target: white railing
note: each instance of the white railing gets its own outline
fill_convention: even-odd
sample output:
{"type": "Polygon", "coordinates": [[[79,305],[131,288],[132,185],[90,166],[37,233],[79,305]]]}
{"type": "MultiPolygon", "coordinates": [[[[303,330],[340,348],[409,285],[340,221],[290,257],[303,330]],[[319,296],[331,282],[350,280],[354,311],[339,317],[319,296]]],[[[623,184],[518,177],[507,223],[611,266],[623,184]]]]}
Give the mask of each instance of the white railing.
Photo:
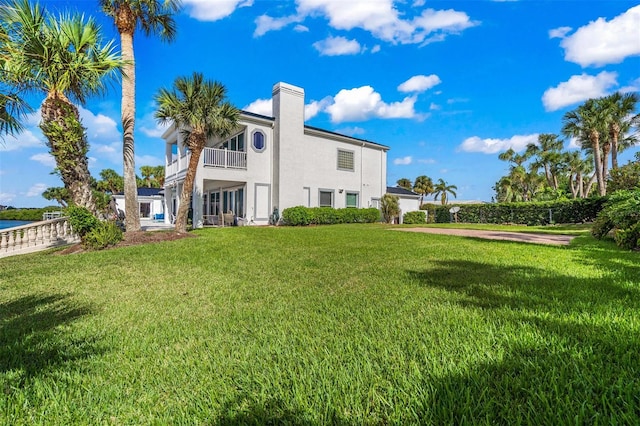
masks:
{"type": "Polygon", "coordinates": [[[77,243],[80,239],[72,230],[67,218],[62,216],[62,218],[32,223],[32,224],[3,229],[0,230],[0,258],[14,255],[23,254],[44,250],[49,248],[62,246],[77,243]]]}
{"type": "Polygon", "coordinates": [[[222,168],[247,169],[247,156],[246,152],[238,151],[231,151],[226,149],[204,148],[203,156],[204,158],[204,165],[206,166],[222,168]]]}
{"type": "Polygon", "coordinates": [[[178,173],[178,161],[176,160],[174,161],[166,167],[165,176],[172,176],[178,173]]]}

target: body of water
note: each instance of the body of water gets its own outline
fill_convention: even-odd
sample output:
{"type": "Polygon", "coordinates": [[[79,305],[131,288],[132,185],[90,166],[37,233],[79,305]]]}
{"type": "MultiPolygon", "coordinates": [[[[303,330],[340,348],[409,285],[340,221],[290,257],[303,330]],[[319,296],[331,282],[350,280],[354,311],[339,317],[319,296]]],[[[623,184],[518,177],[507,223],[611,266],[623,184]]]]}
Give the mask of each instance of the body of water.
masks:
{"type": "Polygon", "coordinates": [[[20,226],[25,225],[32,223],[31,221],[11,220],[0,220],[0,229],[2,229],[20,226]]]}

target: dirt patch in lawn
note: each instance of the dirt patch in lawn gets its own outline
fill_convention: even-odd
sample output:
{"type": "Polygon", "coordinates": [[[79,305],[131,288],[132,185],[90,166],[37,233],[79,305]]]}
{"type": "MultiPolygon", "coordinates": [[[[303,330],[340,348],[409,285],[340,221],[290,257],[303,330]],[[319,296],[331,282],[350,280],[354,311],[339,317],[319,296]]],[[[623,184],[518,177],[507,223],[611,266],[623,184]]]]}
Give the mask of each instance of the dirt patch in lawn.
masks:
{"type": "Polygon", "coordinates": [[[394,228],[393,230],[409,232],[417,232],[433,234],[449,235],[479,238],[497,240],[503,240],[529,243],[558,245],[568,245],[575,236],[554,234],[541,234],[501,231],[478,230],[464,229],[437,228],[394,228]]]}
{"type": "MultiPolygon", "coordinates": [[[[180,233],[172,230],[170,231],[141,231],[126,233],[124,235],[124,240],[119,243],[115,246],[109,247],[108,249],[120,247],[134,246],[136,245],[154,243],[166,241],[172,241],[184,238],[195,238],[196,235],[188,233],[180,233]]],[[[62,255],[83,252],[87,251],[80,244],[75,244],[55,253],[62,255]]]]}

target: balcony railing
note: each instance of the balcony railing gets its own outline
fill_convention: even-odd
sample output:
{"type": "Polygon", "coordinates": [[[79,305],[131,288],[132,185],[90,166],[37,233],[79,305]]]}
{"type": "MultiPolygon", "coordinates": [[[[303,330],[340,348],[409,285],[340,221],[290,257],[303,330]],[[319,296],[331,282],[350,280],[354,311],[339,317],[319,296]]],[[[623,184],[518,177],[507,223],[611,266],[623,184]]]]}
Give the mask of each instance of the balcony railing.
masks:
{"type": "Polygon", "coordinates": [[[247,153],[240,151],[232,151],[225,149],[205,148],[203,152],[204,161],[204,165],[210,167],[240,169],[247,169],[247,153]]]}
{"type": "Polygon", "coordinates": [[[49,248],[72,244],[76,243],[80,241],[79,237],[73,232],[66,217],[56,219],[38,222],[27,225],[0,230],[0,257],[22,254],[44,250],[49,248]]]}

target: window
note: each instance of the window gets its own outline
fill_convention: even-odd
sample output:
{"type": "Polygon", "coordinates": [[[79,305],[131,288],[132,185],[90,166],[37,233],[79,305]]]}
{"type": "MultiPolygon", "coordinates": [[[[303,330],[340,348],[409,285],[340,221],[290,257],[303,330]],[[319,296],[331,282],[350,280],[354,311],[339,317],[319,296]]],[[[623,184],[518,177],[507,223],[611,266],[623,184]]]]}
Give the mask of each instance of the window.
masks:
{"type": "Polygon", "coordinates": [[[359,207],[359,194],[356,192],[347,192],[346,195],[346,207],[350,207],[357,208],[359,207]]]}
{"type": "Polygon", "coordinates": [[[333,198],[334,192],[332,191],[324,190],[320,190],[319,193],[319,206],[322,207],[333,207],[333,198]]]}
{"type": "Polygon", "coordinates": [[[149,202],[140,202],[139,205],[139,213],[141,218],[150,218],[151,216],[151,203],[149,202]]]}
{"type": "Polygon", "coordinates": [[[244,133],[240,133],[221,144],[220,147],[222,149],[227,149],[231,151],[244,152],[244,133]]]}
{"type": "Polygon", "coordinates": [[[255,151],[260,152],[264,151],[266,147],[265,136],[263,132],[258,130],[252,133],[252,146],[255,151]]]}
{"type": "Polygon", "coordinates": [[[349,151],[338,149],[337,154],[337,166],[338,170],[354,171],[354,151],[349,151]]]}

